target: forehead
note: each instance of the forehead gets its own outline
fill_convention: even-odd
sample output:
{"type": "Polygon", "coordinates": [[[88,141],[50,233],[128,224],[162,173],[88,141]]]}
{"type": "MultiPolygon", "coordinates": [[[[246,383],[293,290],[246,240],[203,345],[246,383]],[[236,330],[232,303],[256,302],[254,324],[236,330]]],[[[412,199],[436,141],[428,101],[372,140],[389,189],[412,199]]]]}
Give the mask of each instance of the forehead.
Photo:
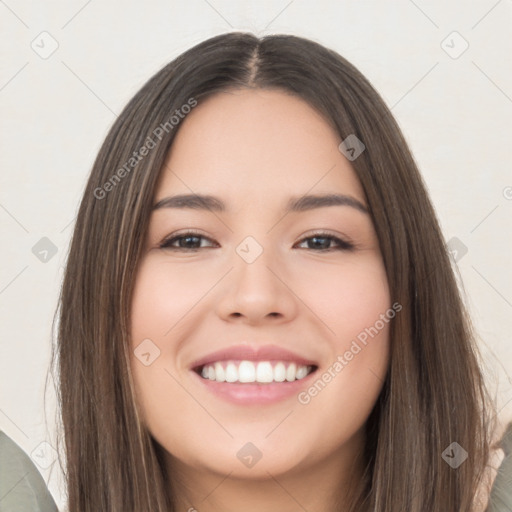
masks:
{"type": "Polygon", "coordinates": [[[218,93],[199,103],[182,122],[167,158],[160,181],[156,199],[172,193],[208,192],[217,194],[235,202],[243,198],[263,201],[292,194],[341,192],[351,194],[363,201],[364,195],[358,179],[349,162],[338,149],[341,139],[321,115],[305,101],[280,90],[238,89],[218,93]]]}

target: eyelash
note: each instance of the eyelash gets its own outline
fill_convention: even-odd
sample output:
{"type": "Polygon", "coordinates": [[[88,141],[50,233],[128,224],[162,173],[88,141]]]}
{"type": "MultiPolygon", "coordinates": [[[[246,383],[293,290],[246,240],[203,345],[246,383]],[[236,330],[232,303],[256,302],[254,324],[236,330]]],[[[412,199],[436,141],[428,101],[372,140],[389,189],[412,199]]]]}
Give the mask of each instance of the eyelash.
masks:
{"type": "MultiPolygon", "coordinates": [[[[325,249],[309,249],[315,252],[349,251],[353,251],[356,246],[352,243],[335,236],[327,232],[319,231],[321,232],[316,232],[300,240],[300,243],[316,238],[324,239],[328,239],[335,242],[338,246],[325,249]]],[[[179,247],[172,247],[171,244],[179,240],[192,237],[213,241],[199,232],[192,230],[188,231],[177,235],[172,235],[164,240],[162,242],[159,246],[160,249],[185,252],[196,252],[204,247],[189,248],[179,247]]]]}

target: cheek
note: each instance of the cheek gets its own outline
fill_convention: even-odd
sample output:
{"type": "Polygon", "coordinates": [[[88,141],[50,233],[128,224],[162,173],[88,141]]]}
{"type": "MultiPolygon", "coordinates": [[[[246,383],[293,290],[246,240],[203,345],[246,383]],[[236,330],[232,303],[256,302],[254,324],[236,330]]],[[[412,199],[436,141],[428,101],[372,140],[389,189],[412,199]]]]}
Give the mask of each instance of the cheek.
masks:
{"type": "MultiPolygon", "coordinates": [[[[300,428],[315,433],[315,452],[311,458],[321,461],[323,457],[328,457],[333,451],[350,445],[351,439],[363,432],[367,421],[377,401],[383,385],[388,364],[388,328],[384,328],[365,345],[357,341],[353,344],[345,343],[332,362],[320,372],[310,385],[299,394],[298,401],[297,417],[302,419],[300,428]]],[[[275,441],[285,443],[287,433],[284,431],[277,433],[275,441]]]]}
{"type": "Polygon", "coordinates": [[[188,269],[171,268],[165,261],[156,261],[149,259],[141,263],[138,272],[132,300],[131,313],[132,337],[134,345],[146,338],[165,341],[168,346],[169,339],[179,332],[186,316],[208,291],[218,278],[217,274],[211,268],[193,272],[188,269]]]}
{"type": "Polygon", "coordinates": [[[297,281],[296,293],[300,296],[323,323],[328,330],[326,338],[331,339],[337,350],[343,350],[347,342],[375,324],[379,319],[391,306],[386,273],[381,258],[372,252],[361,257],[346,261],[342,264],[325,267],[321,271],[301,272],[302,276],[310,276],[297,281]]]}
{"type": "Polygon", "coordinates": [[[176,262],[170,263],[164,257],[158,256],[143,259],[139,266],[131,302],[131,368],[140,412],[144,418],[145,423],[155,437],[161,436],[166,439],[165,446],[170,451],[178,450],[185,431],[190,434],[191,418],[195,419],[194,425],[202,425],[201,419],[204,413],[191,398],[181,383],[183,376],[183,369],[180,365],[179,356],[181,344],[186,341],[191,330],[197,323],[197,314],[205,300],[207,292],[218,280],[222,270],[208,265],[194,266],[184,264],[180,267],[176,262]],[[183,423],[179,418],[187,418],[183,423]]]}
{"type": "Polygon", "coordinates": [[[317,313],[326,329],[326,339],[330,340],[329,359],[324,361],[316,379],[298,397],[304,413],[319,417],[326,415],[331,419],[323,424],[325,439],[341,439],[342,433],[364,424],[376,401],[383,385],[389,361],[389,327],[397,313],[391,303],[387,278],[381,259],[368,254],[367,260],[361,260],[317,274],[309,286],[308,305],[317,313]]]}
{"type": "Polygon", "coordinates": [[[144,259],[139,267],[132,297],[131,312],[131,366],[140,413],[145,417],[148,427],[154,421],[155,411],[159,411],[157,417],[172,426],[172,419],[169,408],[163,407],[173,389],[174,381],[167,371],[174,375],[174,369],[169,363],[173,360],[169,356],[170,349],[169,344],[164,342],[167,332],[171,330],[181,316],[186,297],[182,297],[178,301],[176,291],[179,287],[175,279],[170,286],[162,276],[162,271],[144,259]]]}

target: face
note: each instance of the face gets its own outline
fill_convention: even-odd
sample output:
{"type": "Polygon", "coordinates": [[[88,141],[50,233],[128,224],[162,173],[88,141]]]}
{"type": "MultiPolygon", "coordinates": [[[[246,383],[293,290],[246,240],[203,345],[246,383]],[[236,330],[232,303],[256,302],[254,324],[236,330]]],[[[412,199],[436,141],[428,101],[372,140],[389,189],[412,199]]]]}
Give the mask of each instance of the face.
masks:
{"type": "Polygon", "coordinates": [[[393,310],[380,250],[361,184],[347,159],[338,149],[341,139],[315,110],[303,101],[282,92],[243,89],[220,93],[199,104],[182,122],[158,184],[144,252],[137,275],[132,304],[132,369],[142,418],[153,437],[167,451],[169,465],[204,472],[252,478],[296,472],[338,463],[356,453],[364,442],[364,425],[380,392],[388,363],[388,332],[393,310]]]}

